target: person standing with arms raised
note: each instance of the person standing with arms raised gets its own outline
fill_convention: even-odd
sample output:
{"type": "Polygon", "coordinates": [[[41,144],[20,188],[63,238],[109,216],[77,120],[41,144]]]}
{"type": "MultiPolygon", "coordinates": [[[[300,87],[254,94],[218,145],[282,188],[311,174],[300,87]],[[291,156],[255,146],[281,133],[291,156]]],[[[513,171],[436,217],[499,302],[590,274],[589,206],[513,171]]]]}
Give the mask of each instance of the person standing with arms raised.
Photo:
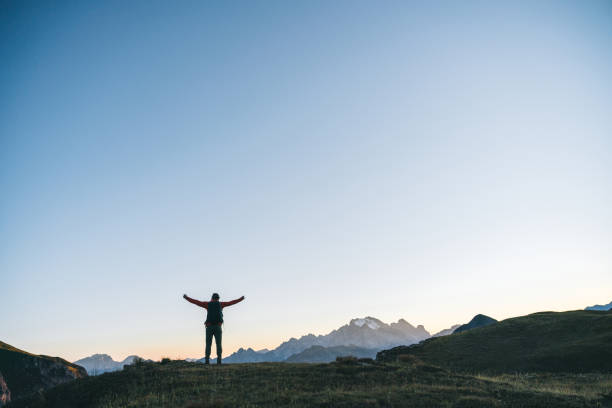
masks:
{"type": "Polygon", "coordinates": [[[221,364],[222,357],[222,330],[223,318],[222,309],[240,302],[246,298],[244,296],[228,302],[219,302],[220,297],[218,293],[213,293],[210,301],[208,302],[196,300],[189,297],[185,293],[183,296],[188,302],[207,309],[207,317],[205,322],[206,332],[205,364],[209,364],[209,360],[211,352],[212,338],[214,337],[215,339],[217,355],[217,364],[221,364]]]}

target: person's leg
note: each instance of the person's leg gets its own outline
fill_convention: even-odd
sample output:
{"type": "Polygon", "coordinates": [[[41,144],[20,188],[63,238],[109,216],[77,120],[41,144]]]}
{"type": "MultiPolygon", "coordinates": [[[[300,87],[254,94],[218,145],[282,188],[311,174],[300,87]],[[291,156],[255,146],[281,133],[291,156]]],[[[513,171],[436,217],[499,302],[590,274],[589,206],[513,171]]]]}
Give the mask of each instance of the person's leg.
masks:
{"type": "Polygon", "coordinates": [[[221,364],[222,356],[222,329],[221,325],[217,325],[219,326],[215,326],[215,338],[217,354],[217,364],[221,364]]]}
{"type": "Polygon", "coordinates": [[[206,334],[205,339],[206,337],[205,345],[206,343],[205,350],[205,364],[208,364],[211,352],[212,339],[214,331],[214,326],[210,326],[206,327],[206,334]]]}

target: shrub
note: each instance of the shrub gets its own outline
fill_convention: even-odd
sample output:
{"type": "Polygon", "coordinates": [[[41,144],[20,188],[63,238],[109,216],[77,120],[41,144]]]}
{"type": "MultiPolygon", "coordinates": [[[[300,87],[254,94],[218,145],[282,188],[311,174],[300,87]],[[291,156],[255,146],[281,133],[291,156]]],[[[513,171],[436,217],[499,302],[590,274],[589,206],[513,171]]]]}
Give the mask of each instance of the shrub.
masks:
{"type": "Polygon", "coordinates": [[[336,362],[339,363],[355,363],[357,362],[357,358],[353,356],[340,356],[336,357],[336,362]]]}
{"type": "Polygon", "coordinates": [[[140,366],[144,364],[145,362],[145,360],[143,358],[139,357],[135,357],[132,363],[133,366],[140,366]]]}

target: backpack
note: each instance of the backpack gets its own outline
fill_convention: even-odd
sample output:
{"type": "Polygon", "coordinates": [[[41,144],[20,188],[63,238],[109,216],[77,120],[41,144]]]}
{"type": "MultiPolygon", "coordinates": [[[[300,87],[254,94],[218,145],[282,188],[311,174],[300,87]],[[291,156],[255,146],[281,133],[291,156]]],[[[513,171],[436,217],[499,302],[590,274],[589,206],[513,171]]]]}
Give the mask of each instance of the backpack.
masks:
{"type": "Polygon", "coordinates": [[[222,309],[221,305],[219,301],[212,301],[208,303],[207,313],[207,317],[205,323],[213,325],[217,325],[223,323],[223,318],[222,309]]]}

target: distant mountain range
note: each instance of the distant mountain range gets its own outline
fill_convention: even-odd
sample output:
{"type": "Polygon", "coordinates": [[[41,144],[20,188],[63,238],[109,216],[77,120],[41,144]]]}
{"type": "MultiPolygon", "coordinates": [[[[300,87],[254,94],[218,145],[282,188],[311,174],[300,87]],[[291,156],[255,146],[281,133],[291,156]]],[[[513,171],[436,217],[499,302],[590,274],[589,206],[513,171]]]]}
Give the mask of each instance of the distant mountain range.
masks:
{"type": "Polygon", "coordinates": [[[370,349],[353,346],[334,346],[330,347],[316,346],[312,346],[307,349],[299,353],[293,355],[286,359],[285,362],[325,363],[335,361],[338,356],[351,356],[359,358],[375,358],[378,351],[378,349],[370,349]]]}
{"type": "Polygon", "coordinates": [[[241,349],[224,359],[224,363],[269,362],[291,361],[296,362],[322,362],[334,360],[337,356],[352,355],[359,357],[373,357],[377,351],[397,346],[414,344],[431,337],[430,333],[421,325],[415,327],[402,318],[396,323],[387,324],[373,317],[366,317],[352,320],[347,324],[325,335],[316,336],[312,334],[305,335],[298,339],[292,338],[273,350],[264,350],[256,351],[250,348],[246,349],[241,349]]]}
{"type": "Polygon", "coordinates": [[[436,333],[430,337],[439,337],[446,336],[452,334],[460,325],[458,324],[456,324],[447,329],[441,330],[440,332],[436,333]]]}
{"type": "Polygon", "coordinates": [[[87,373],[84,368],[59,358],[32,354],[0,341],[0,406],[10,402],[78,378],[87,377],[87,373]]]}
{"type": "Polygon", "coordinates": [[[609,303],[605,305],[597,305],[586,307],[585,310],[603,311],[607,311],[612,310],[612,302],[609,303]]]}
{"type": "MultiPolygon", "coordinates": [[[[129,356],[122,361],[114,361],[108,354],[95,354],[93,355],[76,361],[73,363],[84,367],[89,375],[98,375],[107,372],[111,372],[121,370],[124,366],[132,364],[136,359],[141,357],[134,355],[129,356]]],[[[153,360],[145,360],[149,362],[153,360]]]]}
{"type": "MultiPolygon", "coordinates": [[[[333,361],[336,357],[350,355],[361,358],[366,357],[373,358],[378,351],[402,345],[412,345],[429,338],[446,336],[461,331],[497,322],[496,320],[484,315],[476,315],[470,322],[464,325],[455,325],[432,335],[421,325],[414,326],[402,318],[394,323],[387,324],[376,318],[370,317],[352,319],[349,323],[324,335],[307,334],[299,338],[291,338],[272,350],[255,350],[251,348],[242,348],[222,360],[225,363],[290,362],[298,362],[317,363],[333,361]]],[[[108,372],[120,370],[126,365],[131,364],[137,356],[131,356],[122,361],[115,361],[107,354],[96,354],[74,362],[85,368],[90,375],[96,375],[108,372]]],[[[203,363],[203,359],[186,359],[191,362],[198,361],[203,363]]]]}

